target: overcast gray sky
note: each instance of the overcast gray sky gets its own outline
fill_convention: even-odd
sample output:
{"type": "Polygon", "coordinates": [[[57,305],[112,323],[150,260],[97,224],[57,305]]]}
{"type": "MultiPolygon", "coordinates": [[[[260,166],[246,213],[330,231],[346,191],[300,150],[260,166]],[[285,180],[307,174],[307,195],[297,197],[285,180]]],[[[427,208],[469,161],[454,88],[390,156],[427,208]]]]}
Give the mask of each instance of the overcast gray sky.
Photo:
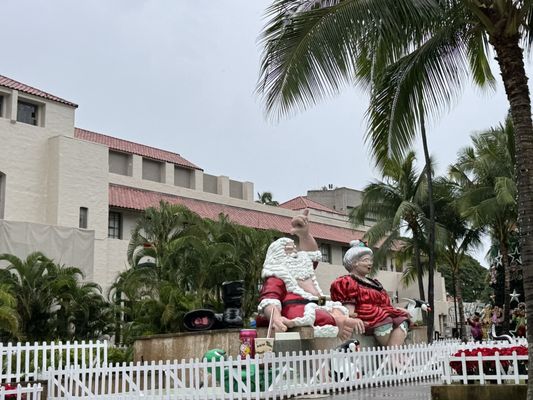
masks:
{"type": "MultiPolygon", "coordinates": [[[[358,89],[347,88],[338,96],[294,117],[274,123],[265,120],[262,103],[254,91],[259,72],[260,47],[257,39],[265,22],[264,13],[271,0],[96,0],[86,1],[64,0],[4,0],[2,4],[4,41],[1,74],[77,103],[76,126],[176,152],[210,173],[255,183],[255,192],[270,191],[280,203],[328,184],[361,189],[376,177],[363,137],[365,129],[364,114],[368,104],[368,97],[358,89]]],[[[468,144],[471,132],[485,129],[502,121],[509,107],[500,83],[495,92],[484,92],[468,87],[460,100],[447,114],[428,128],[430,150],[437,162],[439,174],[455,159],[457,151],[468,144]]]]}

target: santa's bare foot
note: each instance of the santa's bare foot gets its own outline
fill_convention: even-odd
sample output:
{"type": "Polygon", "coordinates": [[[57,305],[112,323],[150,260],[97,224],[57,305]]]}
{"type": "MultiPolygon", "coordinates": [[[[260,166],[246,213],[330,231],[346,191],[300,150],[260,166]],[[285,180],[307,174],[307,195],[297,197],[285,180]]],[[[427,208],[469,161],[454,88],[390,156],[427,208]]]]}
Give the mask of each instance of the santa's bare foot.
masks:
{"type": "Polygon", "coordinates": [[[284,325],[288,328],[293,328],[295,325],[294,321],[291,320],[286,318],[287,317],[281,317],[281,319],[284,325]]]}
{"type": "Polygon", "coordinates": [[[338,330],[339,328],[338,337],[343,341],[348,339],[351,337],[354,330],[358,324],[358,320],[352,318],[346,317],[342,318],[338,318],[336,319],[338,330]]]}

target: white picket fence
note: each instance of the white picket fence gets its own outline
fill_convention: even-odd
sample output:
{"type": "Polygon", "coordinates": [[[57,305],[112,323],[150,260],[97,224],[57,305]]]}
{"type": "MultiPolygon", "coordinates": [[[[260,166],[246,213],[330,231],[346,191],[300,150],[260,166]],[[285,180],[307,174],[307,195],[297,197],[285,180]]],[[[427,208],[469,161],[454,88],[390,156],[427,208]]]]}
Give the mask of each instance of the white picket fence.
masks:
{"type": "Polygon", "coordinates": [[[467,356],[464,352],[457,356],[452,355],[460,350],[473,350],[483,347],[489,347],[502,349],[519,346],[519,345],[528,346],[527,341],[520,340],[513,343],[495,342],[473,343],[459,346],[456,350],[448,353],[444,360],[444,374],[442,378],[444,382],[449,384],[459,382],[466,384],[470,382],[474,382],[482,384],[491,383],[513,383],[517,384],[528,380],[527,366],[528,362],[528,355],[518,355],[514,350],[511,355],[502,355],[498,351],[492,356],[482,355],[480,351],[475,355],[467,356]],[[460,363],[460,369],[459,373],[451,367],[450,362],[460,363]]]}
{"type": "MultiPolygon", "coordinates": [[[[508,355],[457,357],[451,355],[462,349],[469,350],[481,347],[503,348],[527,344],[525,340],[509,344],[504,342],[462,343],[456,340],[442,340],[429,345],[410,345],[397,348],[365,348],[352,354],[332,351],[277,355],[268,355],[263,359],[231,359],[212,361],[194,359],[190,361],[107,365],[107,342],[20,344],[0,344],[0,384],[47,380],[48,399],[106,398],[127,399],[153,398],[230,399],[270,399],[294,396],[342,392],[361,387],[390,385],[427,380],[442,380],[447,383],[476,381],[482,384],[490,382],[520,382],[528,379],[523,366],[527,364],[527,356],[508,355]],[[462,374],[457,373],[449,366],[454,360],[461,363],[462,374]],[[467,363],[471,366],[473,361],[479,368],[467,372],[467,363]]],[[[10,391],[0,388],[0,398],[40,399],[42,389],[40,385],[18,387],[10,391]]]]}
{"type": "Polygon", "coordinates": [[[243,399],[271,399],[302,395],[341,392],[359,387],[389,385],[441,378],[443,371],[443,361],[450,350],[450,344],[442,345],[426,345],[404,346],[399,348],[367,349],[352,353],[344,353],[333,351],[296,353],[281,355],[268,355],[263,359],[228,359],[219,361],[193,360],[177,362],[111,365],[93,368],[67,367],[49,371],[48,399],[103,398],[137,399],[144,398],[243,399]]]}
{"type": "Polygon", "coordinates": [[[23,386],[19,384],[14,388],[10,389],[6,389],[4,386],[0,386],[0,400],[10,399],[23,400],[41,400],[41,394],[43,390],[41,384],[35,384],[31,385],[23,386]]]}
{"type": "Polygon", "coordinates": [[[48,370],[71,365],[79,365],[83,367],[95,367],[101,365],[107,365],[107,359],[108,343],[105,341],[83,342],[33,343],[8,343],[6,344],[0,343],[0,384],[14,382],[24,382],[48,379],[48,370]]]}

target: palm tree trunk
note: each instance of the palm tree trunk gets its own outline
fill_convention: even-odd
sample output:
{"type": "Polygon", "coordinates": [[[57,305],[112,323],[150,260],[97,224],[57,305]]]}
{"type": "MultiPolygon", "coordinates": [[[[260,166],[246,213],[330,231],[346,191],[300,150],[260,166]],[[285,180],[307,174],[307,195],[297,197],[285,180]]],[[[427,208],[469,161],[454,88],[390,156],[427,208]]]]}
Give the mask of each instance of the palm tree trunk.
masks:
{"type": "MultiPolygon", "coordinates": [[[[522,261],[524,266],[524,287],[528,320],[533,322],[533,185],[533,124],[531,116],[531,103],[528,85],[528,79],[525,71],[523,59],[523,51],[519,45],[519,35],[505,37],[490,37],[490,42],[494,46],[510,108],[515,132],[516,175],[518,192],[518,220],[522,261]]],[[[527,400],[533,400],[533,357],[529,357],[528,368],[528,389],[527,400]]],[[[533,354],[533,329],[527,329],[529,354],[533,354]]]]}
{"type": "Polygon", "coordinates": [[[433,198],[433,192],[432,177],[431,164],[427,141],[424,116],[424,111],[421,106],[420,118],[421,132],[426,168],[428,191],[429,219],[429,241],[428,245],[429,249],[428,259],[428,300],[431,310],[428,314],[428,327],[427,331],[428,339],[428,343],[431,343],[433,339],[434,323],[434,312],[435,308],[434,299],[434,280],[435,258],[435,214],[433,198]]]}
{"type": "Polygon", "coordinates": [[[458,328],[458,322],[459,322],[457,306],[457,278],[453,268],[451,268],[452,278],[453,291],[454,305],[455,328],[455,334],[451,335],[455,338],[460,337],[459,335],[458,328]]]}
{"type": "Polygon", "coordinates": [[[418,238],[415,234],[415,231],[413,231],[414,249],[414,262],[415,268],[417,272],[417,278],[419,290],[420,300],[425,300],[425,294],[423,282],[423,273],[420,256],[420,250],[418,242],[418,238]]]}
{"type": "Polygon", "coordinates": [[[503,321],[502,328],[504,333],[509,333],[510,311],[510,277],[508,253],[508,242],[507,238],[502,238],[502,240],[500,243],[500,252],[502,259],[502,263],[504,271],[504,288],[503,321]]]}
{"type": "MultiPolygon", "coordinates": [[[[462,295],[462,287],[456,273],[455,286],[456,299],[458,306],[458,310],[459,314],[458,318],[459,326],[460,338],[464,340],[466,337],[465,320],[464,307],[462,295]]],[[[456,268],[455,266],[451,268],[456,268]]]]}

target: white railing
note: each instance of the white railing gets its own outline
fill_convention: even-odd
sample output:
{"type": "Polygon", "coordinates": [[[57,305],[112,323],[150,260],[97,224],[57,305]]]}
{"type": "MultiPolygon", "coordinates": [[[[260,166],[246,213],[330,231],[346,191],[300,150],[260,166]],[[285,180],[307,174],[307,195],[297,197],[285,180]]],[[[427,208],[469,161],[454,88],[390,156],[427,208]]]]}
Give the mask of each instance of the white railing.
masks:
{"type": "Polygon", "coordinates": [[[36,384],[24,386],[20,385],[20,384],[13,388],[7,388],[3,386],[0,386],[0,400],[23,400],[40,400],[42,391],[43,390],[41,384],[36,384]]]}
{"type": "MultiPolygon", "coordinates": [[[[460,382],[465,384],[475,381],[482,384],[494,382],[499,384],[503,382],[517,384],[528,379],[527,364],[528,366],[528,354],[518,355],[515,350],[510,354],[500,354],[500,351],[495,351],[494,355],[484,355],[480,351],[473,355],[467,355],[463,352],[458,355],[447,355],[444,360],[444,374],[442,378],[448,384],[456,382],[460,382]]],[[[462,347],[457,351],[466,350],[474,351],[480,347],[491,348],[495,348],[503,352],[507,348],[517,347],[516,344],[504,344],[500,342],[489,345],[484,344],[482,346],[478,343],[469,348],[462,347]]]]}
{"type": "Polygon", "coordinates": [[[108,345],[106,341],[87,342],[83,342],[33,343],[8,343],[6,344],[0,343],[0,384],[7,382],[23,382],[48,379],[47,375],[49,368],[57,368],[62,366],[77,365],[84,367],[91,367],[107,364],[107,353],[108,345]]]}
{"type": "Polygon", "coordinates": [[[527,348],[528,343],[526,338],[519,337],[517,338],[512,338],[511,342],[504,340],[484,340],[481,342],[471,341],[465,342],[467,343],[462,342],[458,343],[460,348],[469,348],[492,347],[496,347],[505,348],[515,346],[526,346],[527,348]]]}
{"type": "Polygon", "coordinates": [[[119,398],[123,399],[154,398],[238,399],[264,399],[345,391],[353,388],[396,384],[441,378],[443,362],[450,349],[448,345],[416,345],[382,349],[364,349],[358,352],[344,353],[333,351],[296,353],[281,355],[266,355],[264,359],[224,359],[216,361],[197,360],[136,364],[111,365],[93,368],[69,367],[49,371],[48,399],[71,398],[119,398]]]}

